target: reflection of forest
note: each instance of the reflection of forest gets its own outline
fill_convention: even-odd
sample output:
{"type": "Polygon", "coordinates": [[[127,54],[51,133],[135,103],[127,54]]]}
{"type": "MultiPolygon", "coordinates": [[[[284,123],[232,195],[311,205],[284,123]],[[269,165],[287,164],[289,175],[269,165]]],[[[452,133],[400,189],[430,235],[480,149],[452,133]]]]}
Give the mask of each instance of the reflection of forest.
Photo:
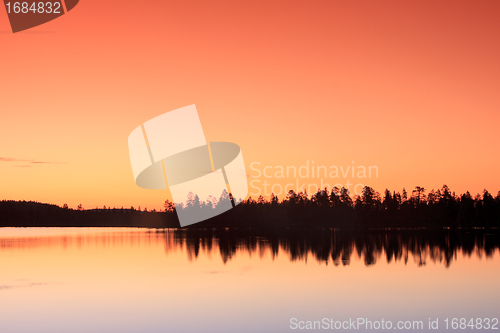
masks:
{"type": "Polygon", "coordinates": [[[289,257],[291,261],[304,260],[311,257],[320,262],[349,265],[352,255],[360,256],[366,265],[372,265],[382,258],[388,262],[399,261],[406,263],[411,259],[419,265],[424,265],[428,262],[441,263],[448,267],[451,263],[460,253],[467,256],[491,257],[495,251],[499,249],[500,241],[500,230],[486,231],[482,230],[418,229],[391,230],[364,232],[342,232],[338,230],[321,228],[292,228],[273,232],[267,229],[261,230],[250,228],[218,228],[196,229],[174,229],[174,244],[168,244],[167,249],[176,246],[186,246],[190,259],[196,258],[201,252],[210,252],[218,247],[222,260],[226,262],[239,252],[262,255],[269,251],[274,258],[281,252],[289,257]]]}
{"type": "Polygon", "coordinates": [[[379,261],[410,263],[424,265],[429,262],[441,263],[447,267],[455,260],[462,255],[480,258],[490,257],[500,249],[500,229],[399,229],[363,231],[345,231],[329,228],[263,228],[158,228],[154,229],[132,228],[71,228],[58,228],[56,229],[11,229],[4,233],[0,233],[0,251],[31,250],[46,248],[67,250],[73,248],[98,248],[103,250],[116,247],[130,248],[139,247],[164,247],[167,256],[181,249],[186,250],[189,260],[196,260],[199,256],[219,254],[224,263],[236,256],[255,255],[260,257],[271,256],[273,259],[279,255],[288,257],[290,261],[306,261],[312,259],[319,262],[337,265],[348,265],[359,257],[367,265],[372,265],[379,261]],[[17,233],[17,236],[5,236],[9,233],[17,233]]]}
{"type": "MultiPolygon", "coordinates": [[[[488,192],[473,197],[468,193],[458,196],[445,186],[441,189],[425,194],[425,189],[417,187],[410,196],[403,190],[403,194],[386,192],[383,198],[371,188],[365,187],[362,195],[352,199],[345,190],[321,191],[309,197],[303,193],[290,192],[286,198],[280,199],[273,195],[269,201],[261,197],[256,201],[251,198],[242,201],[233,199],[231,194],[223,193],[220,199],[233,201],[238,206],[222,214],[183,229],[174,229],[180,225],[175,210],[218,209],[218,202],[214,198],[205,203],[192,195],[183,207],[176,207],[170,202],[166,202],[164,212],[129,209],[117,209],[73,210],[66,207],[30,202],[0,201],[0,226],[25,227],[140,227],[159,228],[144,233],[165,244],[167,253],[173,249],[186,246],[190,260],[196,258],[200,252],[218,250],[225,263],[240,252],[277,255],[281,252],[289,256],[291,261],[302,260],[312,257],[321,262],[348,265],[353,255],[360,256],[366,265],[374,264],[383,257],[389,262],[398,261],[404,262],[415,261],[419,265],[425,265],[428,261],[442,263],[448,267],[460,252],[466,255],[489,256],[500,247],[500,193],[494,197],[488,192]]],[[[0,248],[49,246],[60,242],[66,246],[76,239],[72,236],[64,238],[36,238],[20,240],[10,240],[0,239],[0,248]]],[[[79,243],[98,241],[94,236],[78,236],[79,243]]],[[[120,234],[123,239],[131,239],[132,235],[120,234]]],[[[109,233],[111,242],[119,236],[109,233]]],[[[144,236],[134,235],[140,240],[144,236]]]]}

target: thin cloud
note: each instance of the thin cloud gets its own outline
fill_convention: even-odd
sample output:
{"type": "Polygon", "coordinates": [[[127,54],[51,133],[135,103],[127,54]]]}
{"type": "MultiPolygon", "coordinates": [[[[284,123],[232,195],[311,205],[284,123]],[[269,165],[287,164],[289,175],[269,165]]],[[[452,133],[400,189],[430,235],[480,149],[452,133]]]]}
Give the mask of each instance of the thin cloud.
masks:
{"type": "MultiPolygon", "coordinates": [[[[62,162],[40,161],[39,160],[31,159],[22,159],[6,157],[0,157],[0,162],[24,162],[30,164],[65,164],[62,162]]],[[[32,165],[16,165],[16,167],[29,167],[32,165]]]]}
{"type": "Polygon", "coordinates": [[[29,162],[34,161],[33,159],[29,160],[23,159],[19,159],[4,157],[0,157],[0,161],[3,162],[29,162]]]}
{"type": "Polygon", "coordinates": [[[2,290],[14,288],[21,288],[39,286],[49,285],[60,284],[64,284],[61,282],[43,283],[39,283],[33,282],[35,283],[28,283],[17,285],[0,285],[0,290],[2,290]]]}

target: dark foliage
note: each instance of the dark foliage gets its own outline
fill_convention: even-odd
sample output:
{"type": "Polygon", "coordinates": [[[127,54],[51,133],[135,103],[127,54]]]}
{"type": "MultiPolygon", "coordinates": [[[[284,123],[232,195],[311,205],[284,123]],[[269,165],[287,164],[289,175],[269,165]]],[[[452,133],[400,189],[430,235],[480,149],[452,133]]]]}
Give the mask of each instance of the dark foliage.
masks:
{"type": "Polygon", "coordinates": [[[250,198],[241,202],[236,208],[224,214],[200,223],[195,226],[245,226],[286,227],[321,227],[352,228],[359,229],[404,227],[408,228],[425,227],[500,227],[500,192],[494,197],[485,189],[482,196],[477,194],[473,199],[469,192],[458,196],[445,185],[440,189],[426,194],[424,188],[416,187],[409,196],[404,188],[402,194],[386,190],[383,197],[371,187],[364,187],[362,195],[352,198],[346,189],[340,189],[334,188],[331,192],[327,188],[314,194],[310,197],[301,192],[297,193],[290,191],[285,199],[281,200],[273,194],[269,201],[260,196],[257,200],[250,198]]]}
{"type": "MultiPolygon", "coordinates": [[[[500,227],[500,191],[494,198],[487,190],[473,198],[469,192],[458,196],[445,185],[440,189],[427,194],[424,188],[416,187],[409,196],[404,188],[402,193],[386,190],[383,197],[367,185],[360,196],[351,197],[346,189],[321,190],[311,196],[290,191],[284,200],[272,195],[268,201],[261,196],[256,201],[252,198],[238,202],[236,207],[222,214],[191,226],[196,228],[211,227],[261,227],[272,228],[295,227],[328,227],[348,229],[439,227],[485,228],[500,227]]],[[[66,204],[63,208],[53,205],[30,202],[0,201],[0,226],[8,226],[31,227],[35,226],[62,227],[68,226],[87,227],[101,226],[106,227],[180,227],[175,209],[217,209],[217,199],[205,202],[195,198],[183,207],[177,207],[167,200],[164,212],[149,212],[132,209],[106,209],[84,210],[80,205],[77,210],[69,209],[66,204]]]]}
{"type": "Polygon", "coordinates": [[[165,217],[166,213],[158,212],[144,212],[133,209],[103,209],[85,210],[81,209],[75,210],[69,209],[63,206],[63,208],[53,205],[34,202],[18,201],[0,201],[0,227],[160,227],[174,227],[179,225],[175,219],[167,223],[165,217]]]}

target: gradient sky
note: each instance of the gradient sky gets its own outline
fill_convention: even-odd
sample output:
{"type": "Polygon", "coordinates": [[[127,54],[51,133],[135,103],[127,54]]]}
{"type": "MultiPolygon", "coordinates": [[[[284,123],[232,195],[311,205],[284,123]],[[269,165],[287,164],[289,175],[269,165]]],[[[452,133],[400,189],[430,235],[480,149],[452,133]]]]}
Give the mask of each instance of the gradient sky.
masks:
{"type": "MultiPolygon", "coordinates": [[[[169,191],[140,189],[135,185],[128,156],[127,137],[135,127],[159,114],[195,103],[208,141],[232,141],[241,146],[249,178],[258,174],[249,168],[252,162],[260,162],[262,166],[300,166],[311,160],[317,165],[346,167],[351,165],[378,166],[379,178],[350,181],[373,186],[377,191],[411,189],[417,186],[434,189],[446,184],[459,194],[468,190],[475,194],[485,188],[496,194],[500,187],[498,143],[498,126],[500,122],[500,1],[248,1],[132,1],[110,2],[83,0],[70,13],[41,26],[12,35],[5,10],[0,8],[0,36],[2,48],[0,61],[0,199],[30,200],[90,208],[106,206],[137,206],[160,209],[169,191]]],[[[289,184],[288,179],[269,179],[269,183],[289,184]]],[[[346,179],[324,179],[328,183],[345,183],[346,179]]],[[[300,183],[319,183],[318,179],[309,178],[300,183]]]]}

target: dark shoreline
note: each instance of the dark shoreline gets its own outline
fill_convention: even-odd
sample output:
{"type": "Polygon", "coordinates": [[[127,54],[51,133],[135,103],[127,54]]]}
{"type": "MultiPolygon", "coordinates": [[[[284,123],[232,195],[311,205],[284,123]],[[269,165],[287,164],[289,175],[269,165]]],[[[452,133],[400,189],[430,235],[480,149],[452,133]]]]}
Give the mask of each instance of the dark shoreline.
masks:
{"type": "MultiPolygon", "coordinates": [[[[500,195],[495,198],[485,192],[482,198],[473,199],[466,195],[459,197],[454,195],[440,196],[439,200],[419,200],[412,198],[405,201],[391,199],[389,192],[383,201],[361,198],[354,203],[346,198],[342,201],[336,195],[325,193],[318,193],[310,199],[301,195],[290,195],[287,200],[280,201],[274,196],[271,201],[249,199],[239,203],[236,207],[224,213],[184,228],[201,228],[254,227],[264,229],[310,228],[330,228],[361,231],[366,230],[435,228],[468,229],[492,229],[500,227],[500,195]]],[[[131,227],[154,228],[180,228],[175,206],[165,203],[166,211],[161,212],[111,208],[85,210],[81,209],[75,210],[55,205],[29,201],[10,201],[2,200],[0,204],[0,227],[131,227]]],[[[209,209],[202,203],[178,209],[186,210],[209,209]]]]}

